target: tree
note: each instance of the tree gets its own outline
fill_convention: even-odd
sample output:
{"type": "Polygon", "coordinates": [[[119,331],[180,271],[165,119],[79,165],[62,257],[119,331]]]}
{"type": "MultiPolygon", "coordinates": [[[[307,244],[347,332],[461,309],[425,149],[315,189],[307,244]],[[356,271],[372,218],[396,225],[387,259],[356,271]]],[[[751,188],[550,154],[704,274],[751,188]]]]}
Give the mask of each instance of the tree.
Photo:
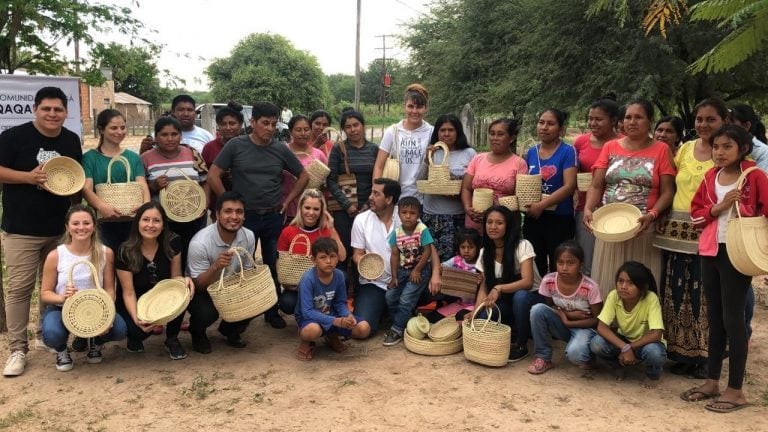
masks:
{"type": "Polygon", "coordinates": [[[224,101],[234,100],[249,104],[255,101],[264,100],[287,105],[295,112],[308,112],[328,105],[330,98],[327,80],[314,56],[294,48],[290,42],[282,36],[266,34],[251,34],[236,45],[229,57],[214,60],[207,68],[206,72],[210,80],[212,93],[217,100],[224,101]]]}
{"type": "Polygon", "coordinates": [[[139,31],[144,27],[141,22],[132,17],[130,8],[111,5],[91,4],[87,1],[77,0],[4,0],[0,6],[0,69],[11,75],[18,69],[23,68],[30,72],[54,74],[63,72],[67,64],[56,50],[56,45],[62,41],[69,43],[77,41],[87,47],[92,45],[100,32],[118,32],[140,40],[139,31]]]}
{"type": "MultiPolygon", "coordinates": [[[[408,63],[404,63],[394,59],[387,59],[386,73],[390,74],[391,82],[391,86],[387,90],[390,102],[397,103],[401,100],[406,87],[410,84],[418,81],[414,67],[408,63]]],[[[380,100],[382,77],[382,59],[376,59],[369,64],[367,69],[361,72],[361,101],[370,104],[378,104],[380,100]]]]}
{"type": "Polygon", "coordinates": [[[333,104],[343,101],[349,102],[354,101],[355,87],[355,76],[338,73],[340,74],[327,75],[327,80],[333,104]]]}

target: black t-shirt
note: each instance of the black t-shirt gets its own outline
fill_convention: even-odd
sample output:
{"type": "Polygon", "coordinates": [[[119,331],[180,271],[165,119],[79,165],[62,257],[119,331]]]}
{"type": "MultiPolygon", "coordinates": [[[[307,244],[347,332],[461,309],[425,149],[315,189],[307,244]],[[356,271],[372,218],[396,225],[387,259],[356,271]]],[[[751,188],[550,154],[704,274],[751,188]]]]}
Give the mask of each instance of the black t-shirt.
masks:
{"type": "MultiPolygon", "coordinates": [[[[150,267],[150,263],[154,263],[154,277],[156,281],[171,278],[171,262],[161,244],[158,248],[153,260],[148,260],[144,256],[140,272],[133,273],[133,282],[136,298],[140,297],[155,285],[150,282],[153,277],[150,267]]],[[[175,237],[170,243],[172,251],[171,255],[174,256],[178,254],[181,249],[181,241],[179,237],[175,237]]],[[[116,261],[116,270],[131,271],[125,261],[121,258],[123,254],[118,254],[116,261]]]]}
{"type": "MultiPolygon", "coordinates": [[[[35,185],[27,184],[4,184],[2,200],[3,212],[1,228],[8,233],[44,237],[61,235],[64,230],[64,219],[70,204],[70,198],[55,195],[35,185]]],[[[59,136],[53,138],[42,135],[35,127],[31,121],[7,130],[0,135],[0,166],[19,171],[30,171],[42,163],[56,156],[67,156],[81,162],[82,152],[80,139],[76,134],[63,127],[59,136]]]]}

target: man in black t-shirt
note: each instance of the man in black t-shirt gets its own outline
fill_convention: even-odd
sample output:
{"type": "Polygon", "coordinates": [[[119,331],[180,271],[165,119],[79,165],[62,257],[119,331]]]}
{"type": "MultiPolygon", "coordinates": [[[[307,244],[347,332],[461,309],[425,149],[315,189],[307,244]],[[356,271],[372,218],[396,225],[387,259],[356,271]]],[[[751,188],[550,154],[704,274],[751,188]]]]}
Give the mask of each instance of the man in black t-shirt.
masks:
{"type": "Polygon", "coordinates": [[[65,197],[54,195],[42,187],[48,178],[42,170],[42,164],[56,156],[68,156],[80,162],[82,155],[81,141],[77,135],[63,127],[67,114],[67,95],[58,87],[44,87],[37,92],[34,103],[34,120],[7,130],[0,135],[0,181],[3,185],[2,207],[3,211],[1,228],[5,233],[3,244],[8,276],[6,307],[10,354],[3,372],[3,376],[17,376],[24,372],[28,348],[27,331],[31,299],[39,269],[46,256],[57,244],[64,230],[64,218],[72,200],[79,197],[65,197]]]}

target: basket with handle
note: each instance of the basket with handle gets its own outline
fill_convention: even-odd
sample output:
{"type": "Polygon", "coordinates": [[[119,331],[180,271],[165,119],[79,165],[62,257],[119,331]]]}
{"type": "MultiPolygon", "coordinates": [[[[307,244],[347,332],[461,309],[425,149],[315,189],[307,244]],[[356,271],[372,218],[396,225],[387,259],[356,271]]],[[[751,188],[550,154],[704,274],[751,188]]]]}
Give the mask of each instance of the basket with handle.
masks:
{"type": "Polygon", "coordinates": [[[512,211],[520,211],[519,203],[518,199],[516,195],[512,195],[510,196],[500,197],[498,201],[500,205],[505,207],[512,211]]]}
{"type": "Polygon", "coordinates": [[[185,311],[190,301],[190,290],[182,277],[178,279],[165,279],[160,281],[151,289],[143,294],[137,301],[137,319],[157,325],[164,325],[175,319],[185,311]]]}
{"type": "Polygon", "coordinates": [[[488,188],[477,188],[473,190],[472,199],[472,207],[475,212],[481,213],[493,206],[493,199],[494,197],[493,190],[488,188]]]}
{"type": "Polygon", "coordinates": [[[450,167],[449,163],[450,157],[450,152],[448,146],[440,140],[434,146],[435,151],[432,151],[428,156],[428,181],[433,182],[443,182],[451,180],[450,173],[450,167]],[[434,154],[437,149],[442,149],[444,153],[443,159],[439,165],[434,163],[434,154]]]}
{"type": "MultiPolygon", "coordinates": [[[[734,267],[743,274],[753,276],[768,274],[768,235],[768,219],[762,215],[751,217],[745,217],[741,215],[740,205],[737,201],[729,211],[729,217],[726,234],[726,246],[729,259],[734,267]],[[735,206],[736,217],[733,216],[735,206]]],[[[741,190],[746,182],[747,175],[758,168],[754,166],[743,171],[737,181],[737,189],[741,190]]]]}
{"type": "Polygon", "coordinates": [[[508,361],[511,345],[511,327],[500,322],[500,310],[495,304],[491,307],[476,307],[470,319],[462,322],[462,334],[464,354],[467,360],[484,365],[498,367],[506,365],[508,361]],[[476,314],[483,309],[488,309],[489,319],[477,319],[476,314]],[[494,321],[490,318],[492,308],[496,308],[498,320],[494,321]]]}
{"type": "Polygon", "coordinates": [[[239,247],[230,249],[240,262],[240,271],[228,276],[224,276],[226,269],[222,270],[219,280],[208,286],[207,290],[210,295],[215,307],[224,321],[235,322],[254,317],[265,312],[277,303],[277,293],[268,266],[255,263],[253,259],[245,249],[239,247]],[[246,255],[253,267],[244,270],[241,254],[246,255]]]}
{"type": "Polygon", "coordinates": [[[189,222],[197,219],[207,210],[207,199],[204,190],[196,181],[192,180],[180,169],[173,167],[166,170],[165,175],[172,170],[178,171],[185,178],[183,179],[170,181],[165,188],[161,189],[159,193],[160,202],[169,219],[179,223],[189,222]]]}
{"type": "Polygon", "coordinates": [[[592,180],[592,172],[585,172],[583,173],[577,173],[577,189],[582,192],[587,192],[591,186],[592,180]]]}
{"type": "MultiPolygon", "coordinates": [[[[336,140],[335,142],[338,147],[341,154],[344,167],[344,171],[337,174],[337,183],[343,194],[354,204],[358,204],[357,191],[357,183],[355,174],[350,171],[347,152],[346,145],[342,139],[340,132],[330,127],[324,130],[324,133],[336,132],[336,140]]],[[[333,196],[328,189],[326,191],[326,201],[329,212],[339,211],[343,210],[342,206],[333,196]]]]}
{"type": "Polygon", "coordinates": [[[85,174],[81,165],[74,159],[64,156],[59,156],[48,160],[43,165],[41,169],[47,176],[47,180],[43,184],[43,188],[56,195],[63,196],[68,196],[73,195],[81,191],[85,183],[85,174]]]}
{"type": "MultiPolygon", "coordinates": [[[[135,209],[143,204],[143,188],[138,182],[130,181],[131,177],[130,162],[124,157],[119,155],[110,160],[107,167],[107,182],[95,185],[95,193],[103,202],[116,208],[122,214],[124,218],[129,218],[135,215],[135,209]],[[123,163],[126,173],[126,182],[123,183],[115,182],[113,184],[111,175],[112,167],[115,162],[123,163]]],[[[98,218],[104,218],[100,213],[98,218]]]]}
{"type": "Polygon", "coordinates": [[[442,356],[454,354],[460,352],[462,349],[462,339],[459,337],[453,340],[436,342],[428,338],[420,340],[408,334],[408,332],[404,332],[403,338],[405,347],[408,350],[416,354],[431,356],[442,356]]]}
{"type": "Polygon", "coordinates": [[[311,159],[311,161],[305,168],[309,176],[309,180],[305,189],[319,189],[325,185],[326,178],[330,173],[330,169],[324,163],[317,159],[311,154],[307,152],[293,152],[298,157],[306,157],[311,159]]]}
{"type": "Polygon", "coordinates": [[[431,326],[427,336],[434,342],[443,342],[454,341],[461,338],[462,332],[462,328],[459,322],[458,323],[452,315],[451,317],[447,317],[440,320],[431,326]]]}
{"type": "Polygon", "coordinates": [[[83,338],[90,338],[98,336],[108,331],[115,319],[115,303],[111,296],[102,288],[96,267],[89,261],[83,260],[73,263],[68,273],[68,284],[73,284],[73,272],[75,267],[79,265],[87,265],[91,273],[95,288],[80,290],[65,301],[62,308],[62,320],[64,325],[73,335],[83,338]]]}
{"type": "Polygon", "coordinates": [[[525,211],[526,207],[527,206],[541,201],[542,195],[542,180],[541,175],[537,174],[533,175],[523,174],[516,174],[516,184],[515,189],[521,211],[525,211]]]}
{"type": "Polygon", "coordinates": [[[399,144],[398,140],[399,136],[397,124],[392,126],[393,132],[393,140],[389,155],[385,161],[385,164],[382,171],[382,178],[386,178],[399,181],[400,175],[399,148],[399,144]]]}
{"type": "Polygon", "coordinates": [[[293,286],[297,286],[303,274],[314,265],[313,264],[310,253],[311,243],[309,237],[305,234],[299,233],[291,241],[287,251],[278,251],[279,257],[276,265],[278,281],[283,285],[293,286]],[[295,245],[300,244],[299,241],[307,246],[304,254],[298,254],[294,253],[294,249],[295,245]]]}
{"type": "Polygon", "coordinates": [[[480,281],[478,273],[458,269],[450,267],[441,267],[440,293],[447,295],[463,298],[474,298],[480,281]]]}

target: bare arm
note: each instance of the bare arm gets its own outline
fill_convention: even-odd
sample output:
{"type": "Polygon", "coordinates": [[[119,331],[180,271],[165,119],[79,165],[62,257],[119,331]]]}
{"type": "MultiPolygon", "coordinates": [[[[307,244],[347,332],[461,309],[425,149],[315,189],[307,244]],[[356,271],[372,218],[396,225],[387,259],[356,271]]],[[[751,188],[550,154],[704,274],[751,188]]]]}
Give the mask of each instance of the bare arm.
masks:
{"type": "Polygon", "coordinates": [[[58,276],[57,266],[58,262],[58,254],[57,250],[53,250],[48,255],[45,260],[43,267],[43,271],[41,281],[41,301],[46,304],[61,304],[70,296],[74,294],[74,290],[70,295],[60,295],[55,292],[58,276]]]}
{"type": "Polygon", "coordinates": [[[219,196],[225,192],[225,189],[221,177],[223,171],[218,165],[212,164],[208,172],[207,179],[207,183],[215,195],[219,196]]]}
{"type": "Polygon", "coordinates": [[[381,178],[386,160],[390,154],[380,148],[379,148],[375,162],[373,172],[372,179],[374,180],[378,178],[381,178]]]}
{"type": "Polygon", "coordinates": [[[309,176],[306,170],[302,170],[289,194],[286,197],[282,205],[281,214],[285,214],[286,211],[291,202],[292,202],[303,192],[307,185],[309,180],[309,176]]]}
{"type": "Polygon", "coordinates": [[[335,228],[334,230],[332,227],[331,232],[331,237],[337,244],[339,251],[338,255],[340,263],[346,260],[346,250],[341,241],[338,233],[335,228]]]}
{"type": "Polygon", "coordinates": [[[353,249],[352,260],[355,265],[358,265],[360,260],[365,254],[365,250],[356,248],[353,247],[353,249]]]}
{"type": "Polygon", "coordinates": [[[583,222],[587,227],[591,229],[590,227],[592,220],[592,213],[600,201],[606,186],[605,177],[606,169],[595,169],[593,172],[593,177],[591,185],[587,192],[584,211],[583,222]]]}
{"type": "Polygon", "coordinates": [[[0,183],[5,184],[23,184],[42,185],[47,179],[47,175],[42,170],[42,164],[30,171],[20,171],[5,167],[0,166],[0,183]]]}

